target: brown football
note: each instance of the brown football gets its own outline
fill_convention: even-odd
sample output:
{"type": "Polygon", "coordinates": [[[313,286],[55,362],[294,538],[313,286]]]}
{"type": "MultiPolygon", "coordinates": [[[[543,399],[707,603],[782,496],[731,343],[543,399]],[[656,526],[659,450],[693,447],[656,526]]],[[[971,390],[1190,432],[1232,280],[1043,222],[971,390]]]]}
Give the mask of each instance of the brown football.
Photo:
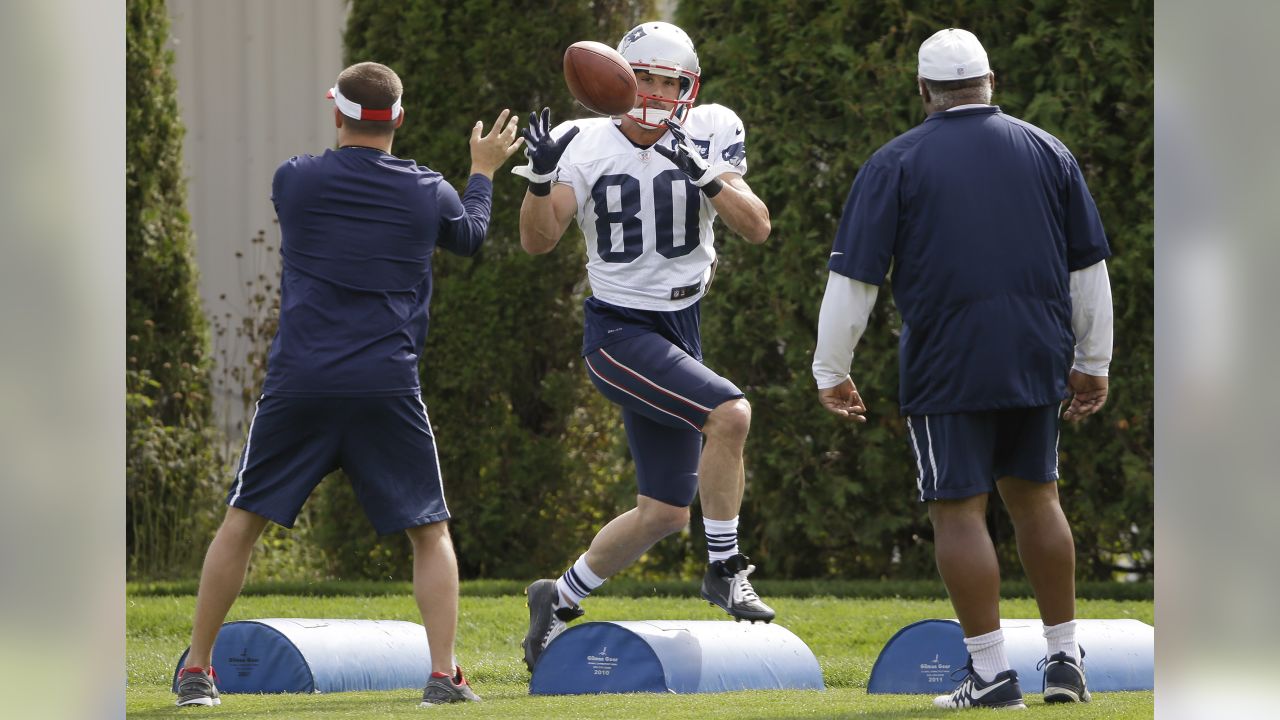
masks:
{"type": "Polygon", "coordinates": [[[581,41],[573,44],[566,50],[563,63],[565,79],[571,93],[579,102],[594,112],[606,115],[615,116],[624,114],[634,107],[637,93],[636,76],[627,61],[615,50],[604,44],[592,41],[581,41]]]}

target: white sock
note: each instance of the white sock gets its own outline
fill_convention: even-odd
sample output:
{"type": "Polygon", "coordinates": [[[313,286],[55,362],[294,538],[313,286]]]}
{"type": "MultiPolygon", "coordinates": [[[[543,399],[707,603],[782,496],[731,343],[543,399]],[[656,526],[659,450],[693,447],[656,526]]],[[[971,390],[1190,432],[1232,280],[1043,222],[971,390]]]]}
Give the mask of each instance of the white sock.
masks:
{"type": "MultiPolygon", "coordinates": [[[[581,603],[583,599],[604,583],[605,579],[598,576],[591,570],[586,561],[585,552],[555,583],[562,599],[567,598],[575,606],[581,603]]],[[[558,601],[557,606],[561,605],[558,601]]]]}
{"type": "Polygon", "coordinates": [[[964,641],[967,649],[973,660],[974,670],[984,682],[990,682],[995,676],[1011,667],[1006,655],[1003,632],[1001,628],[989,633],[971,638],[966,637],[964,641]]]}
{"type": "Polygon", "coordinates": [[[703,522],[707,544],[709,561],[713,562],[726,560],[739,552],[738,547],[738,516],[728,520],[715,520],[704,517],[703,522]]]}
{"type": "Polygon", "coordinates": [[[1074,620],[1051,626],[1044,626],[1043,635],[1047,644],[1047,652],[1046,657],[1051,657],[1060,652],[1065,652],[1067,656],[1079,661],[1081,657],[1076,638],[1076,622],[1074,620]]]}

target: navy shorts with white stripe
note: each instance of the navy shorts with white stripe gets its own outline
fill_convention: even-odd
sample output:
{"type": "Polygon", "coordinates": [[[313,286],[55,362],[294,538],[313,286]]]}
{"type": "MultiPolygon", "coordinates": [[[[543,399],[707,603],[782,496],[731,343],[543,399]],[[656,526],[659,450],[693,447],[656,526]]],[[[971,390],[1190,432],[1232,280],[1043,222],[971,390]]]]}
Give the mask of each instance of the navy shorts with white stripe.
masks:
{"type": "Polygon", "coordinates": [[[961,499],[995,491],[995,480],[1005,477],[1015,477],[1034,482],[1050,482],[1058,480],[1059,405],[935,415],[912,415],[907,418],[909,444],[917,471],[917,493],[920,501],[961,499]]]}
{"type": "Polygon", "coordinates": [[[650,332],[631,337],[598,349],[584,357],[593,384],[611,401],[623,407],[631,453],[636,462],[640,494],[677,506],[688,506],[697,488],[697,467],[701,452],[702,430],[711,411],[725,402],[743,397],[742,391],[659,334],[650,332]]]}
{"type": "Polygon", "coordinates": [[[256,407],[239,465],[227,499],[228,504],[263,516],[283,526],[292,527],[303,504],[323,478],[341,467],[349,478],[357,498],[378,534],[383,535],[448,519],[435,441],[426,409],[420,396],[369,397],[293,397],[263,396],[256,407]]]}

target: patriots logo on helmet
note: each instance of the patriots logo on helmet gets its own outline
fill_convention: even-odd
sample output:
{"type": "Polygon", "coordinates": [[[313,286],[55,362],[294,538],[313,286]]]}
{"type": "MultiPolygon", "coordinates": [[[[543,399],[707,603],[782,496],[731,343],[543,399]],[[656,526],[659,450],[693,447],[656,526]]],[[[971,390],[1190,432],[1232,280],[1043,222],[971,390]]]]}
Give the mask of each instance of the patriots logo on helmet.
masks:
{"type": "Polygon", "coordinates": [[[642,25],[636,27],[624,36],[621,45],[624,49],[627,46],[643,37],[647,34],[642,25]]]}
{"type": "Polygon", "coordinates": [[[669,119],[682,122],[695,101],[700,85],[700,63],[691,41],[681,29],[669,23],[654,21],[637,26],[625,33],[617,50],[635,71],[679,79],[679,93],[675,99],[637,93],[638,102],[627,114],[639,124],[651,128],[660,127],[663,121],[669,119]]]}

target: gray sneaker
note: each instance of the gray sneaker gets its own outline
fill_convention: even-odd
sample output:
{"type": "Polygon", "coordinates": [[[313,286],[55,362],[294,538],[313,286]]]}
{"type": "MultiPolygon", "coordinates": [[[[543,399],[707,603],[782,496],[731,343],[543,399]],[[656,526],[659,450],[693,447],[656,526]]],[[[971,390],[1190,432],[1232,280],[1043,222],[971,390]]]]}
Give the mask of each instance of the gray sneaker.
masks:
{"type": "Polygon", "coordinates": [[[701,591],[702,597],[710,603],[723,609],[737,621],[748,620],[752,622],[761,621],[768,623],[774,619],[775,613],[772,609],[761,601],[747,577],[755,568],[744,554],[738,553],[725,560],[710,563],[703,579],[701,591]]]}
{"type": "Polygon", "coordinates": [[[178,696],[176,706],[215,706],[220,705],[220,696],[215,684],[216,676],[213,666],[207,668],[191,667],[180,670],[177,690],[178,696]]]}
{"type": "Polygon", "coordinates": [[[481,702],[481,698],[473,692],[464,676],[460,667],[455,666],[455,673],[454,677],[432,675],[428,680],[423,692],[422,701],[418,707],[431,707],[444,704],[463,702],[481,702]]]}
{"type": "Polygon", "coordinates": [[[554,580],[543,579],[534,582],[526,588],[527,604],[530,615],[529,629],[521,644],[524,651],[524,659],[527,669],[532,673],[539,657],[552,640],[565,630],[568,623],[584,615],[584,611],[579,607],[555,607],[560,597],[554,580]]]}

